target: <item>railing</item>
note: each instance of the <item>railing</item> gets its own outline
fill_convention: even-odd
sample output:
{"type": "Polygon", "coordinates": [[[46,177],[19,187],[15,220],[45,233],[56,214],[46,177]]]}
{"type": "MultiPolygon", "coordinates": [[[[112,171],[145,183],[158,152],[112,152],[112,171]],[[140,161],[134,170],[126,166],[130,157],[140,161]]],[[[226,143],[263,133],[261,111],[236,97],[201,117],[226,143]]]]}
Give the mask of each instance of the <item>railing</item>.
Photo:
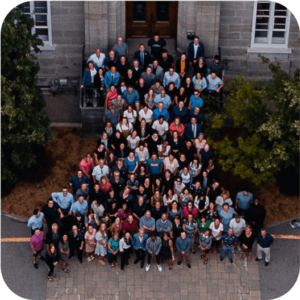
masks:
{"type": "Polygon", "coordinates": [[[80,95],[80,101],[81,107],[104,107],[105,101],[105,94],[103,91],[99,91],[99,89],[95,88],[88,88],[84,87],[86,88],[81,88],[80,95]]]}

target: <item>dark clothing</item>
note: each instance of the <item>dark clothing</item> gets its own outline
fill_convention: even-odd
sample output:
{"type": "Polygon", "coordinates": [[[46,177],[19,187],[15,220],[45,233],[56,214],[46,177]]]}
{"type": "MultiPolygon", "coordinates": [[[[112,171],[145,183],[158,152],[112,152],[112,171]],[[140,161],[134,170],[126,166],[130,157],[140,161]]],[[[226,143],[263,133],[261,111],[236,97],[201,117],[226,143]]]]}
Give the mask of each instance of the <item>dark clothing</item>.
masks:
{"type": "Polygon", "coordinates": [[[193,96],[194,92],[194,86],[192,82],[191,82],[188,88],[187,85],[185,83],[181,85],[185,88],[185,91],[187,99],[185,106],[187,106],[188,108],[190,98],[192,94],[193,96]]]}
{"type": "Polygon", "coordinates": [[[124,65],[119,62],[117,64],[117,70],[120,74],[120,76],[124,78],[127,73],[127,69],[131,68],[130,67],[130,65],[128,61],[127,62],[126,60],[124,65]]]}
{"type": "Polygon", "coordinates": [[[213,62],[212,60],[211,65],[210,63],[207,69],[209,73],[214,72],[215,72],[218,78],[222,79],[222,73],[225,72],[225,64],[224,66],[223,62],[219,62],[217,65],[214,60],[213,62]]]}
{"type": "Polygon", "coordinates": [[[125,83],[125,84],[127,87],[128,88],[130,86],[134,87],[138,78],[133,75],[132,76],[130,79],[128,76],[128,74],[126,74],[124,79],[125,83]]]}
{"type": "Polygon", "coordinates": [[[57,203],[53,201],[54,202],[52,207],[50,208],[47,203],[42,209],[43,214],[44,212],[44,216],[47,222],[49,230],[51,230],[51,227],[53,223],[57,223],[57,219],[59,219],[59,215],[58,209],[59,207],[57,203]]]}
{"type": "Polygon", "coordinates": [[[101,200],[101,204],[104,204],[104,193],[99,189],[98,193],[97,191],[96,193],[95,189],[92,189],[90,192],[89,202],[91,203],[95,200],[101,200]]]}
{"type": "Polygon", "coordinates": [[[48,273],[48,277],[50,277],[54,271],[54,267],[53,263],[57,262],[57,255],[53,254],[51,257],[47,252],[46,257],[46,264],[48,265],[49,269],[50,269],[48,273]]]}
{"type": "Polygon", "coordinates": [[[135,77],[136,78],[140,79],[138,78],[140,78],[143,71],[144,71],[142,67],[139,65],[140,66],[136,69],[133,67],[131,68],[133,72],[133,74],[135,77]]]}
{"type": "Polygon", "coordinates": [[[201,158],[202,165],[206,164],[210,158],[211,158],[215,155],[214,154],[212,150],[209,150],[207,153],[204,149],[204,148],[200,150],[201,158]]]}
{"type": "Polygon", "coordinates": [[[171,249],[169,245],[169,243],[170,239],[166,240],[162,240],[162,246],[160,254],[162,259],[166,261],[172,259],[172,254],[171,249]]]}
{"type": "Polygon", "coordinates": [[[260,232],[258,234],[257,232],[258,244],[263,248],[269,248],[273,242],[273,237],[268,233],[266,233],[266,237],[264,239],[262,236],[260,232]]]}
{"type": "Polygon", "coordinates": [[[127,157],[129,153],[129,149],[126,143],[125,146],[123,150],[122,151],[119,147],[117,150],[117,148],[114,150],[114,154],[119,158],[125,158],[127,157]]]}
{"type": "Polygon", "coordinates": [[[202,125],[201,123],[206,121],[205,120],[204,114],[200,113],[199,112],[196,116],[194,113],[194,110],[190,110],[189,112],[189,116],[188,120],[190,123],[190,119],[193,117],[196,118],[198,124],[199,122],[202,125]]]}
{"type": "Polygon", "coordinates": [[[174,60],[172,56],[168,54],[166,59],[165,59],[161,57],[159,59],[159,65],[163,68],[164,72],[170,71],[169,70],[169,69],[172,65],[173,63],[174,65],[174,60]]]}
{"type": "Polygon", "coordinates": [[[151,53],[154,57],[159,58],[161,57],[162,48],[166,46],[166,42],[165,39],[159,38],[158,42],[155,42],[154,38],[150,38],[148,42],[148,46],[152,47],[151,48],[151,53]]]}
{"type": "Polygon", "coordinates": [[[241,244],[241,247],[243,243],[244,244],[248,247],[247,250],[251,250],[254,242],[255,240],[255,233],[252,232],[251,236],[248,238],[245,233],[245,231],[242,231],[242,232],[239,237],[240,238],[238,238],[241,244]]]}
{"type": "Polygon", "coordinates": [[[216,197],[220,195],[221,193],[220,189],[218,187],[215,191],[212,186],[211,184],[209,187],[209,191],[208,198],[209,196],[209,201],[215,203],[216,197]]]}
{"type": "Polygon", "coordinates": [[[125,184],[125,180],[121,177],[120,176],[119,181],[117,184],[114,177],[111,177],[110,180],[110,182],[115,193],[115,195],[118,195],[124,188],[125,184]]]}
{"type": "Polygon", "coordinates": [[[88,186],[90,182],[89,181],[88,177],[83,174],[80,180],[78,177],[78,175],[76,175],[72,176],[69,184],[72,186],[74,193],[79,189],[81,188],[81,184],[83,183],[87,183],[88,186]]]}
{"type": "Polygon", "coordinates": [[[185,153],[187,160],[190,163],[195,157],[195,153],[196,155],[197,151],[195,147],[195,146],[192,145],[190,148],[185,147],[187,146],[183,147],[183,152],[185,153]]]}
{"type": "Polygon", "coordinates": [[[188,119],[187,121],[188,114],[188,110],[185,106],[180,110],[177,104],[176,106],[174,106],[171,112],[171,118],[172,122],[176,117],[179,117],[182,123],[187,123],[188,119]]]}
{"type": "Polygon", "coordinates": [[[134,54],[134,59],[138,60],[139,61],[139,65],[143,67],[144,71],[149,64],[150,62],[150,53],[148,51],[144,51],[144,60],[142,63],[142,55],[140,51],[136,51],[134,54]]]}
{"type": "MultiPolygon", "coordinates": [[[[181,72],[181,59],[179,58],[176,62],[176,67],[175,69],[178,74],[182,73],[181,72]]],[[[188,57],[185,61],[185,66],[184,71],[186,74],[189,70],[189,62],[188,57]]]]}
{"type": "Polygon", "coordinates": [[[197,63],[194,68],[194,75],[198,73],[200,73],[202,78],[206,77],[207,71],[207,66],[206,64],[202,64],[204,65],[200,68],[198,63],[197,63]]]}
{"type": "Polygon", "coordinates": [[[169,142],[169,146],[170,146],[172,150],[182,150],[180,149],[184,146],[183,139],[180,137],[178,137],[177,142],[174,141],[173,136],[170,136],[168,140],[169,142]]]}
{"type": "Polygon", "coordinates": [[[78,232],[76,236],[77,237],[74,237],[74,233],[71,229],[71,231],[69,231],[69,235],[70,253],[70,258],[75,255],[75,251],[76,251],[78,259],[82,264],[82,256],[83,250],[78,249],[81,247],[81,242],[84,241],[83,235],[79,230],[78,232]]]}
{"type": "Polygon", "coordinates": [[[230,236],[229,237],[228,233],[224,234],[221,238],[222,241],[223,239],[224,244],[226,247],[230,247],[234,246],[234,245],[237,240],[237,236],[236,238],[235,234],[233,234],[230,236]]]}
{"type": "Polygon", "coordinates": [[[151,138],[153,137],[149,137],[148,145],[149,155],[150,156],[152,155],[152,151],[153,152],[157,153],[158,149],[157,151],[157,145],[158,145],[162,144],[162,140],[160,136],[159,135],[157,141],[155,141],[151,138]]]}
{"type": "Polygon", "coordinates": [[[173,237],[174,245],[176,245],[176,240],[180,235],[180,234],[183,229],[183,225],[181,221],[180,223],[177,227],[174,221],[172,224],[173,226],[172,225],[173,233],[173,237]]]}
{"type": "Polygon", "coordinates": [[[258,204],[260,205],[251,204],[249,210],[249,225],[250,223],[252,227],[255,233],[261,232],[260,231],[262,227],[263,229],[263,225],[266,214],[266,210],[265,209],[262,205],[258,204]]]}
{"type": "Polygon", "coordinates": [[[54,244],[57,252],[58,250],[58,244],[60,240],[60,236],[58,231],[55,235],[54,232],[50,231],[49,230],[46,236],[46,243],[47,245],[54,244]]]}
{"type": "Polygon", "coordinates": [[[144,262],[146,253],[147,252],[141,249],[136,250],[135,248],[136,259],[137,258],[138,260],[142,260],[140,261],[144,262]]]}
{"type": "Polygon", "coordinates": [[[170,180],[165,180],[167,179],[163,176],[162,180],[162,184],[165,188],[165,191],[168,191],[168,189],[172,189],[173,191],[174,183],[174,179],[172,178],[168,179],[170,180]]]}
{"type": "Polygon", "coordinates": [[[120,170],[116,164],[112,169],[111,171],[113,174],[115,170],[118,170],[120,173],[120,177],[121,177],[125,180],[123,181],[127,180],[128,170],[127,165],[126,167],[123,163],[123,165],[120,170]]]}
{"type": "Polygon", "coordinates": [[[125,264],[128,264],[128,260],[131,252],[131,247],[127,249],[124,249],[123,253],[122,251],[121,254],[121,270],[125,270],[124,269],[125,264]]]}
{"type": "Polygon", "coordinates": [[[118,138],[114,135],[110,136],[108,141],[109,145],[109,148],[113,150],[114,149],[110,146],[113,145],[114,145],[115,149],[114,151],[118,149],[119,149],[121,143],[125,143],[126,146],[127,144],[127,142],[125,137],[121,134],[120,138],[118,138]]]}
{"type": "Polygon", "coordinates": [[[133,207],[132,213],[135,213],[140,219],[143,215],[144,216],[145,213],[147,209],[147,204],[145,202],[141,205],[143,206],[139,206],[139,204],[137,203],[134,204],[133,207]]]}
{"type": "Polygon", "coordinates": [[[113,65],[114,66],[116,67],[117,65],[117,60],[113,59],[115,60],[111,60],[110,58],[106,59],[105,60],[105,64],[107,68],[108,66],[109,71],[113,65]]]}
{"type": "Polygon", "coordinates": [[[145,82],[144,86],[141,87],[138,83],[135,87],[135,88],[137,91],[139,95],[139,101],[141,106],[144,106],[145,104],[145,102],[144,97],[146,93],[147,95],[149,88],[149,87],[145,82]]]}
{"type": "Polygon", "coordinates": [[[195,42],[191,42],[188,47],[188,57],[190,61],[193,61],[195,59],[198,61],[198,60],[200,57],[204,57],[204,48],[203,44],[199,42],[198,45],[199,45],[197,49],[196,56],[195,58],[194,43],[195,42]]]}
{"type": "Polygon", "coordinates": [[[156,221],[161,218],[161,217],[163,213],[164,211],[165,213],[165,209],[164,207],[160,207],[159,211],[158,209],[157,211],[156,207],[153,207],[151,210],[151,215],[155,220],[156,221]]]}

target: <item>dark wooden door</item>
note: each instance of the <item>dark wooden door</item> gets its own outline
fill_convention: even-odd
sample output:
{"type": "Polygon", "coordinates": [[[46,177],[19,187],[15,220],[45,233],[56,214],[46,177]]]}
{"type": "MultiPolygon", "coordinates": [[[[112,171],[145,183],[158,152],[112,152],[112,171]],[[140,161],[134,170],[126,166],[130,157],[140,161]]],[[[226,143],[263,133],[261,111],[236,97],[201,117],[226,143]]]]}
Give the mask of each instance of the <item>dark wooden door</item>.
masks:
{"type": "Polygon", "coordinates": [[[163,37],[168,38],[172,38],[176,39],[177,33],[178,4],[177,1],[132,1],[126,1],[126,38],[133,37],[152,37],[156,33],[163,37]]]}

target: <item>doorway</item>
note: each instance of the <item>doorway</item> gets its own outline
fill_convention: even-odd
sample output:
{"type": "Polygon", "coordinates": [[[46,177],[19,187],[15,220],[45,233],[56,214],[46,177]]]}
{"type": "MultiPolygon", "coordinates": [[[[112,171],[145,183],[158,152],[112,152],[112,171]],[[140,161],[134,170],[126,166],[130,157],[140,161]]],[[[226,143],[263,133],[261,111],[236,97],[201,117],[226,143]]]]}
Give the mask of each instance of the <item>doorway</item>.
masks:
{"type": "Polygon", "coordinates": [[[128,1],[126,3],[126,38],[151,37],[156,33],[165,38],[171,38],[176,39],[177,35],[178,1],[128,1]]]}

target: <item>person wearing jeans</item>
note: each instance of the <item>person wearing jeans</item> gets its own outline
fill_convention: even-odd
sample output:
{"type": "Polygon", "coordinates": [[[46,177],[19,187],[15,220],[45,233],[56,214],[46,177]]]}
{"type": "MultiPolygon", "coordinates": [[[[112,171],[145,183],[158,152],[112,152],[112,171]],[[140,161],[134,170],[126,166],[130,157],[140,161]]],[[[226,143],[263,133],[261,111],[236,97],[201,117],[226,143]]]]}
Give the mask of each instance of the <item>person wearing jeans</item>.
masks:
{"type": "Polygon", "coordinates": [[[237,242],[237,238],[233,233],[233,229],[231,228],[229,228],[227,233],[226,234],[222,236],[221,241],[222,244],[221,253],[220,259],[222,262],[226,254],[227,253],[229,261],[232,263],[233,263],[232,256],[232,252],[237,242]]]}
{"type": "Polygon", "coordinates": [[[176,247],[179,253],[178,264],[179,265],[181,264],[183,260],[183,256],[185,257],[187,266],[189,268],[191,268],[189,257],[190,257],[190,253],[189,252],[191,248],[191,241],[189,237],[187,237],[187,235],[185,231],[182,231],[179,237],[177,238],[176,243],[176,247]]]}
{"type": "Polygon", "coordinates": [[[146,251],[146,241],[148,237],[148,236],[145,232],[144,228],[140,228],[138,232],[139,233],[134,234],[133,239],[133,247],[135,251],[136,255],[136,259],[133,264],[137,264],[140,260],[140,267],[143,268],[144,266],[144,262],[146,251]]]}
{"type": "Polygon", "coordinates": [[[273,242],[273,237],[268,233],[267,233],[266,229],[262,228],[260,233],[257,234],[258,241],[257,248],[257,259],[256,257],[255,261],[260,261],[262,258],[262,252],[264,252],[266,256],[265,257],[265,266],[267,266],[269,265],[270,257],[270,249],[273,242]]]}
{"type": "Polygon", "coordinates": [[[158,270],[161,272],[162,270],[162,268],[160,264],[160,251],[162,246],[162,242],[160,237],[156,236],[157,235],[153,232],[150,237],[146,240],[146,247],[148,254],[146,269],[144,270],[149,271],[151,266],[152,257],[156,257],[156,261],[158,270]]]}

